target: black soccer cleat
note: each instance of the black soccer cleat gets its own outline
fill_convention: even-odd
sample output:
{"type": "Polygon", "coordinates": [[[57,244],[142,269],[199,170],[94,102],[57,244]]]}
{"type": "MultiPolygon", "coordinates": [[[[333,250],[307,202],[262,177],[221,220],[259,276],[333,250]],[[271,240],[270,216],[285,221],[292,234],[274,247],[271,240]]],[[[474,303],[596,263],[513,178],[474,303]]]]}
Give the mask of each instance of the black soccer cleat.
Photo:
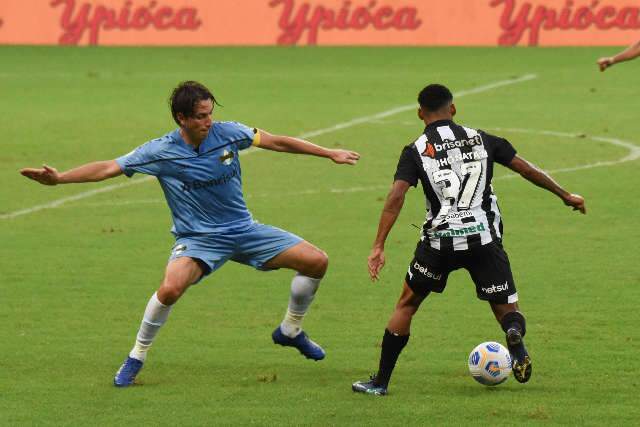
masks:
{"type": "Polygon", "coordinates": [[[373,395],[379,396],[383,396],[387,394],[387,387],[382,385],[376,384],[376,379],[374,375],[371,375],[369,381],[358,381],[352,384],[352,390],[355,392],[373,395]]]}
{"type": "Polygon", "coordinates": [[[510,328],[507,332],[506,337],[507,345],[513,359],[512,366],[512,371],[516,380],[521,383],[526,383],[530,379],[532,371],[532,364],[530,356],[528,354],[523,342],[522,336],[520,332],[517,328],[510,328]]]}

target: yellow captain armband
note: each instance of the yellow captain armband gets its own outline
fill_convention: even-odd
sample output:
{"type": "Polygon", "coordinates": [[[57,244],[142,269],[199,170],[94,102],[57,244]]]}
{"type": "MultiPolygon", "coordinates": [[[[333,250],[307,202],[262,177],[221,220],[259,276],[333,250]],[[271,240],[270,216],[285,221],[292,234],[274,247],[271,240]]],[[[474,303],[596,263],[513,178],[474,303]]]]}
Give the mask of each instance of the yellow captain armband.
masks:
{"type": "Polygon", "coordinates": [[[254,133],[254,137],[252,142],[252,146],[259,146],[260,144],[261,135],[260,131],[256,128],[253,129],[254,133]]]}

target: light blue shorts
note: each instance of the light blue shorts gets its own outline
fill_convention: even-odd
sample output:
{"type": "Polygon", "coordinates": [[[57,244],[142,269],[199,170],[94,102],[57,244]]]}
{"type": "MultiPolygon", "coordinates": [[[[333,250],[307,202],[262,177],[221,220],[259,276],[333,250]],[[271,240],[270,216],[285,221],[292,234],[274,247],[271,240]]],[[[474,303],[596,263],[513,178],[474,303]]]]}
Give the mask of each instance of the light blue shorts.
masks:
{"type": "Polygon", "coordinates": [[[271,270],[264,265],[277,255],[304,240],[296,235],[275,227],[255,222],[251,227],[246,230],[230,233],[213,233],[205,235],[182,237],[178,238],[174,246],[169,260],[184,257],[190,257],[200,260],[206,267],[203,277],[215,271],[229,260],[251,266],[259,270],[271,270]]]}

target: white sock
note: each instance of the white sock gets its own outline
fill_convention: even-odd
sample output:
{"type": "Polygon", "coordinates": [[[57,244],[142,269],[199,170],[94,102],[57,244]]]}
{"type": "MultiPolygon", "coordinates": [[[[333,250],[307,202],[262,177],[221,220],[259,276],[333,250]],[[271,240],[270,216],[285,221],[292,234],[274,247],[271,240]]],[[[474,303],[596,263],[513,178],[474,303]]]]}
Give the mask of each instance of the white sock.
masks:
{"type": "Polygon", "coordinates": [[[284,335],[293,338],[299,334],[302,330],[302,321],[312,301],[319,286],[321,279],[317,279],[305,276],[298,273],[293,279],[291,285],[291,293],[288,308],[280,327],[284,335]]]}
{"type": "Polygon", "coordinates": [[[136,342],[129,355],[131,357],[145,362],[147,353],[156,335],[160,328],[166,321],[171,310],[172,306],[165,305],[160,302],[157,297],[157,293],[154,293],[147,304],[141,324],[137,335],[136,342]]]}

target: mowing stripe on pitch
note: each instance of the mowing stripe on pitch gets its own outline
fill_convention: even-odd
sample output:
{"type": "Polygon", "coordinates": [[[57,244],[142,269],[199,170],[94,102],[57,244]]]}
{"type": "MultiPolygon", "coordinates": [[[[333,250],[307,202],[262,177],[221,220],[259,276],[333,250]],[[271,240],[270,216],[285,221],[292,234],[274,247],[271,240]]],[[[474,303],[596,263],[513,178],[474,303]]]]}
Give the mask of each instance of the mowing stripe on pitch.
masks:
{"type": "MultiPolygon", "coordinates": [[[[5,214],[0,214],[0,219],[10,219],[40,211],[46,209],[56,208],[66,203],[79,200],[103,193],[147,182],[154,178],[148,176],[141,178],[132,180],[124,183],[108,185],[100,188],[79,193],[75,195],[62,198],[46,203],[23,209],[5,214]]],[[[378,120],[390,116],[417,108],[417,104],[408,104],[408,105],[397,107],[375,114],[358,118],[322,129],[306,132],[298,136],[300,138],[308,138],[325,134],[348,128],[374,120],[378,120]]],[[[538,77],[534,73],[517,78],[498,81],[466,90],[454,93],[457,98],[469,95],[485,92],[493,89],[529,81],[538,77]]],[[[256,149],[252,148],[241,153],[246,155],[256,151],[256,149]]]]}

